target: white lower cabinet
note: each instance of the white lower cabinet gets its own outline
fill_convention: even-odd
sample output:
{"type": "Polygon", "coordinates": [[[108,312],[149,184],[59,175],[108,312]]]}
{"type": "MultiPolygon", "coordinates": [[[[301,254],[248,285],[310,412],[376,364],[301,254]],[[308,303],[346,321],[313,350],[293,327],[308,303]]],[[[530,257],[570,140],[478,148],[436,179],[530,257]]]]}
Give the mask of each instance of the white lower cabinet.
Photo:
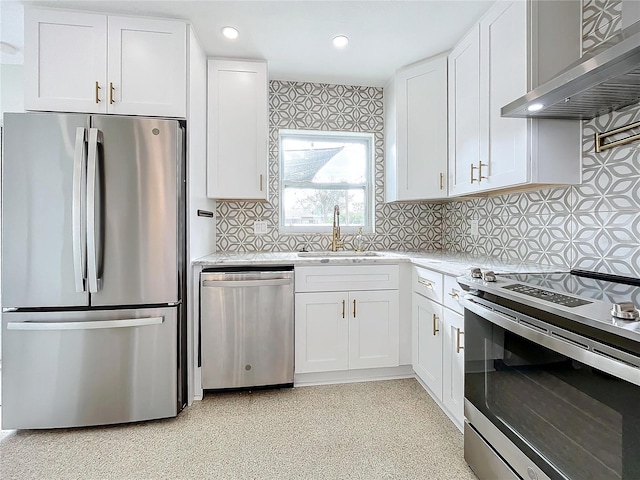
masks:
{"type": "Polygon", "coordinates": [[[348,368],[349,358],[349,321],[346,315],[346,304],[348,300],[348,295],[342,292],[320,292],[316,293],[299,293],[295,295],[295,373],[306,373],[310,372],[344,370],[348,368]]]}
{"type": "Polygon", "coordinates": [[[462,307],[457,303],[458,290],[454,277],[447,276],[414,266],[414,273],[412,309],[413,367],[416,374],[432,396],[461,431],[463,424],[464,376],[464,323],[462,307]],[[431,298],[443,299],[441,304],[431,298]],[[428,288],[425,292],[425,278],[428,288]]]}
{"type": "Polygon", "coordinates": [[[399,332],[398,311],[399,307],[397,290],[384,290],[382,291],[361,291],[349,293],[349,369],[355,369],[399,366],[399,332]]]}
{"type": "Polygon", "coordinates": [[[415,292],[413,296],[414,336],[413,334],[415,355],[414,362],[414,370],[426,386],[434,393],[440,393],[442,389],[442,357],[443,345],[441,328],[442,324],[442,308],[443,307],[415,292]]]}
{"type": "Polygon", "coordinates": [[[459,428],[463,426],[464,411],[464,317],[460,314],[444,308],[444,337],[442,371],[442,403],[459,428]]]}
{"type": "Polygon", "coordinates": [[[394,266],[366,266],[348,267],[344,266],[308,267],[296,268],[295,321],[295,373],[322,372],[399,366],[399,301],[397,285],[398,267],[394,266]],[[333,286],[350,287],[354,290],[327,291],[333,286]],[[374,290],[376,285],[395,286],[395,289],[374,290]],[[365,286],[372,290],[356,290],[365,286]]]}

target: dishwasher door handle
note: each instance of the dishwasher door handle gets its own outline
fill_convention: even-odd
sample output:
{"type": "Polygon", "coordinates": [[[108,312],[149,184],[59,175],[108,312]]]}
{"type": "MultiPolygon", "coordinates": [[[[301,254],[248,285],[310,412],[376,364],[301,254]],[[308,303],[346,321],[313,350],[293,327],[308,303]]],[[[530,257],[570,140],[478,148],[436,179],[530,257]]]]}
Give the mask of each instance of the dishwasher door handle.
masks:
{"type": "Polygon", "coordinates": [[[206,288],[217,287],[240,287],[238,288],[251,287],[276,286],[288,285],[291,284],[291,277],[286,279],[272,279],[258,280],[260,279],[252,280],[206,280],[202,281],[202,286],[206,288]]]}

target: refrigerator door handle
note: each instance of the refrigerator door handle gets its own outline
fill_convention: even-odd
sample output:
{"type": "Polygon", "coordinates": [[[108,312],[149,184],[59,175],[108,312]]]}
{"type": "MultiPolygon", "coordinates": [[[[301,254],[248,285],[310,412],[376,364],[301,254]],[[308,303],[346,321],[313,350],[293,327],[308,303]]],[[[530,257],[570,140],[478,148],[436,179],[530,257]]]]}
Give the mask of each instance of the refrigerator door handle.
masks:
{"type": "Polygon", "coordinates": [[[55,330],[83,330],[146,326],[162,324],[165,318],[161,316],[153,317],[100,321],[56,322],[41,322],[35,321],[13,322],[7,322],[7,330],[28,330],[32,331],[55,330]]]}
{"type": "Polygon", "coordinates": [[[102,142],[102,133],[96,128],[89,128],[87,172],[87,255],[89,289],[89,293],[97,293],[100,288],[98,272],[98,244],[100,231],[98,206],[99,208],[99,203],[96,198],[99,191],[98,169],[98,144],[102,142]]]}
{"type": "Polygon", "coordinates": [[[73,256],[75,287],[76,292],[86,292],[86,287],[85,283],[86,275],[86,231],[83,212],[86,180],[86,158],[85,153],[86,131],[84,127],[77,127],[76,130],[73,173],[72,223],[72,234],[73,256]]]}

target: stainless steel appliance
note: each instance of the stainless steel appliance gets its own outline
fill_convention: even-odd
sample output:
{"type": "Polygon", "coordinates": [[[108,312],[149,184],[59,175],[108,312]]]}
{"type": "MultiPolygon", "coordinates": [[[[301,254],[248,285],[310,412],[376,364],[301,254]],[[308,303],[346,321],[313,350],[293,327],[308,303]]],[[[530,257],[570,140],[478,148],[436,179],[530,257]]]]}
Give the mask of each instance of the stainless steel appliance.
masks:
{"type": "Polygon", "coordinates": [[[175,416],[186,402],[185,221],[184,203],[185,187],[184,125],[175,120],[76,114],[29,113],[5,114],[2,177],[2,429],[69,427],[126,422],[175,416]]]}
{"type": "Polygon", "coordinates": [[[510,478],[543,479],[640,479],[640,324],[634,304],[640,304],[640,280],[575,271],[570,273],[497,275],[480,275],[458,278],[459,282],[468,293],[464,296],[465,319],[465,458],[480,479],[510,478]]]}
{"type": "Polygon", "coordinates": [[[223,389],[262,386],[292,386],[294,373],[293,267],[245,267],[240,270],[236,268],[205,270],[201,275],[201,341],[202,385],[204,389],[223,389]]]}
{"type": "MultiPolygon", "coordinates": [[[[636,21],[565,69],[552,79],[538,86],[523,96],[501,108],[501,115],[505,117],[567,119],[591,119],[636,103],[640,100],[640,82],[637,78],[640,74],[640,21],[636,21]]],[[[638,2],[631,0],[627,5],[638,10],[638,2]]],[[[631,16],[635,20],[640,14],[634,12],[631,16]]],[[[623,13],[622,22],[629,16],[623,13]]]]}

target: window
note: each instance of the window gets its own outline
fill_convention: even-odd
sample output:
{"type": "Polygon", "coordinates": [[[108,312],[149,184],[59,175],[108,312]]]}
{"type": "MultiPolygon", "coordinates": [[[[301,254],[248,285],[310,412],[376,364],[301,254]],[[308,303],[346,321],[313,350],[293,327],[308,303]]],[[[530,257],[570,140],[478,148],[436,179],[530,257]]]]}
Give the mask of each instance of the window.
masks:
{"type": "Polygon", "coordinates": [[[358,227],[362,227],[364,232],[373,232],[373,171],[374,141],[373,134],[362,133],[290,130],[280,130],[280,231],[287,233],[331,232],[334,206],[339,204],[340,214],[340,225],[344,233],[356,232],[358,227]]]}

